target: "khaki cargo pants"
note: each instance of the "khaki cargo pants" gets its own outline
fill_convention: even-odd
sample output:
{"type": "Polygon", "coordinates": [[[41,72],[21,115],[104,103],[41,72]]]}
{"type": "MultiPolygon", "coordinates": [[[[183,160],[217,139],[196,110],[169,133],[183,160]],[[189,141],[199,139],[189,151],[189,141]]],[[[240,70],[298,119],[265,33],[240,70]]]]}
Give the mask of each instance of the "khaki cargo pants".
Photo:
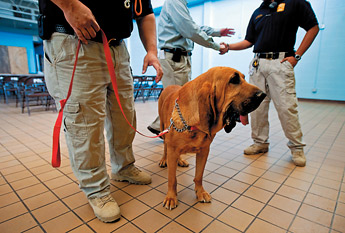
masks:
{"type": "MultiPolygon", "coordinates": [[[[178,85],[182,86],[186,83],[191,80],[191,57],[189,56],[181,56],[181,58],[180,62],[175,62],[172,60],[173,54],[174,53],[164,52],[164,57],[159,56],[159,60],[163,71],[162,83],[164,88],[171,85],[178,85]]],[[[152,128],[156,130],[160,131],[160,120],[159,115],[150,126],[152,128]]]]}
{"type": "Polygon", "coordinates": [[[277,111],[279,119],[285,135],[289,140],[287,144],[292,151],[297,150],[302,150],[305,145],[302,141],[302,133],[298,115],[296,94],[294,69],[288,61],[281,63],[281,61],[284,57],[284,53],[280,53],[280,57],[277,59],[258,59],[259,64],[257,68],[252,67],[255,57],[250,64],[250,83],[254,84],[267,94],[267,96],[261,104],[258,109],[250,114],[251,118],[252,139],[253,139],[255,143],[262,144],[268,144],[269,132],[269,127],[268,114],[270,101],[272,100],[277,111]]]}
{"type": "MultiPolygon", "coordinates": [[[[105,153],[104,128],[108,139],[112,174],[135,161],[132,149],[132,144],[135,133],[126,122],[118,106],[108,71],[102,43],[89,41],[88,45],[82,44],[80,51],[71,95],[64,108],[63,125],[72,169],[80,184],[80,187],[88,197],[109,195],[110,180],[107,171],[105,153]]],[[[49,91],[58,104],[60,100],[66,98],[71,78],[78,40],[75,36],[55,32],[49,40],[44,41],[45,60],[44,62],[46,83],[49,91]]],[[[110,47],[112,55],[122,107],[129,121],[134,127],[136,123],[133,94],[133,81],[130,68],[129,55],[125,44],[123,41],[118,47],[110,47]]]]}

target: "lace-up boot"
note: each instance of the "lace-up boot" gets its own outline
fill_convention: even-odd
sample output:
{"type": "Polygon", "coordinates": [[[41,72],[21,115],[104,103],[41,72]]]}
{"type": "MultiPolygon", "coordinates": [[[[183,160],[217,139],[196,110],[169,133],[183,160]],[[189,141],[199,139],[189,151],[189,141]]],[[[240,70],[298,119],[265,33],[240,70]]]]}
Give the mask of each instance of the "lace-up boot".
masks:
{"type": "Polygon", "coordinates": [[[90,198],[88,200],[97,218],[101,220],[103,222],[112,222],[118,220],[121,216],[120,209],[118,205],[111,195],[110,194],[102,197],[90,198]]]}
{"type": "Polygon", "coordinates": [[[130,183],[143,185],[141,184],[150,184],[152,180],[151,181],[151,176],[145,172],[141,171],[141,170],[134,166],[134,164],[131,164],[126,167],[118,172],[117,174],[112,173],[111,175],[113,180],[120,181],[127,181],[130,183]]]}

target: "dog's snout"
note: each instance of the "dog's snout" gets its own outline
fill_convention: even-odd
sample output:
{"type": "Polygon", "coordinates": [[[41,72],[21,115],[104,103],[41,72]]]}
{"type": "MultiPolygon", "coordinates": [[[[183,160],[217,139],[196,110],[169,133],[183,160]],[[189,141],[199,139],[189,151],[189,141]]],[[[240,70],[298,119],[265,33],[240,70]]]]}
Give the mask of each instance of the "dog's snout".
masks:
{"type": "Polygon", "coordinates": [[[260,91],[259,91],[255,93],[255,98],[259,100],[260,102],[261,104],[261,102],[266,96],[266,94],[264,92],[260,91]]]}

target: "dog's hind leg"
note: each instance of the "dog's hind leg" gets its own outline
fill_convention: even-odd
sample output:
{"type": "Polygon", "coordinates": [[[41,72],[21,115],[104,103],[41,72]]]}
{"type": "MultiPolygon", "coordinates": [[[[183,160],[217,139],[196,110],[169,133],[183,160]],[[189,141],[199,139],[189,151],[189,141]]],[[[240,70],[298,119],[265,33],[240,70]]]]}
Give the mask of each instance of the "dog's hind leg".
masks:
{"type": "Polygon", "coordinates": [[[166,209],[170,209],[170,210],[176,207],[177,207],[178,203],[177,194],[177,181],[176,176],[177,164],[177,160],[179,156],[176,152],[176,151],[169,147],[167,150],[168,171],[168,191],[166,196],[163,202],[163,207],[164,205],[166,209]]]}
{"type": "Polygon", "coordinates": [[[198,201],[201,202],[209,202],[211,201],[211,197],[209,193],[205,191],[202,184],[203,176],[204,171],[208,156],[209,152],[209,147],[205,148],[202,148],[200,152],[196,154],[196,168],[194,181],[195,185],[195,191],[197,198],[198,201]]]}

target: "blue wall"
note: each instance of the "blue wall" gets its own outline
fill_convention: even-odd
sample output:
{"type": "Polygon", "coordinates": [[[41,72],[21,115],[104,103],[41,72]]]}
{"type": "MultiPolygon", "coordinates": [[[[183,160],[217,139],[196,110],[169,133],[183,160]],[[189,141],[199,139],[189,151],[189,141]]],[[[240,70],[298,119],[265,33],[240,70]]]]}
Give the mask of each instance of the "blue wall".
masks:
{"type": "MultiPolygon", "coordinates": [[[[345,22],[345,1],[333,0],[309,0],[314,10],[320,24],[322,28],[313,44],[295,68],[297,97],[301,98],[345,101],[345,73],[343,72],[345,48],[345,28],[343,23],[345,22]]],[[[217,28],[230,27],[236,29],[236,35],[230,38],[215,38],[214,40],[218,42],[234,43],[244,39],[248,22],[254,10],[260,5],[262,1],[256,0],[190,0],[190,11],[195,22],[200,25],[206,25],[217,28]]],[[[230,51],[227,55],[220,56],[217,51],[205,48],[196,44],[192,56],[192,78],[196,77],[210,68],[216,66],[229,66],[238,69],[248,77],[248,71],[249,63],[253,56],[252,48],[241,51],[230,51]]],[[[131,62],[134,74],[137,75],[141,74],[142,63],[145,52],[139,38],[137,30],[135,27],[132,37],[127,42],[131,55],[131,62]]],[[[297,41],[295,47],[297,49],[305,34],[305,30],[299,29],[297,37],[297,41]]],[[[157,22],[159,19],[160,7],[155,10],[157,22]]],[[[155,74],[154,70],[150,69],[148,74],[155,74]]]]}
{"type": "Polygon", "coordinates": [[[9,32],[5,32],[0,30],[0,45],[7,46],[21,47],[25,47],[27,52],[27,56],[28,62],[29,73],[37,73],[36,62],[35,55],[35,51],[33,41],[33,36],[31,35],[27,35],[9,32]]]}

